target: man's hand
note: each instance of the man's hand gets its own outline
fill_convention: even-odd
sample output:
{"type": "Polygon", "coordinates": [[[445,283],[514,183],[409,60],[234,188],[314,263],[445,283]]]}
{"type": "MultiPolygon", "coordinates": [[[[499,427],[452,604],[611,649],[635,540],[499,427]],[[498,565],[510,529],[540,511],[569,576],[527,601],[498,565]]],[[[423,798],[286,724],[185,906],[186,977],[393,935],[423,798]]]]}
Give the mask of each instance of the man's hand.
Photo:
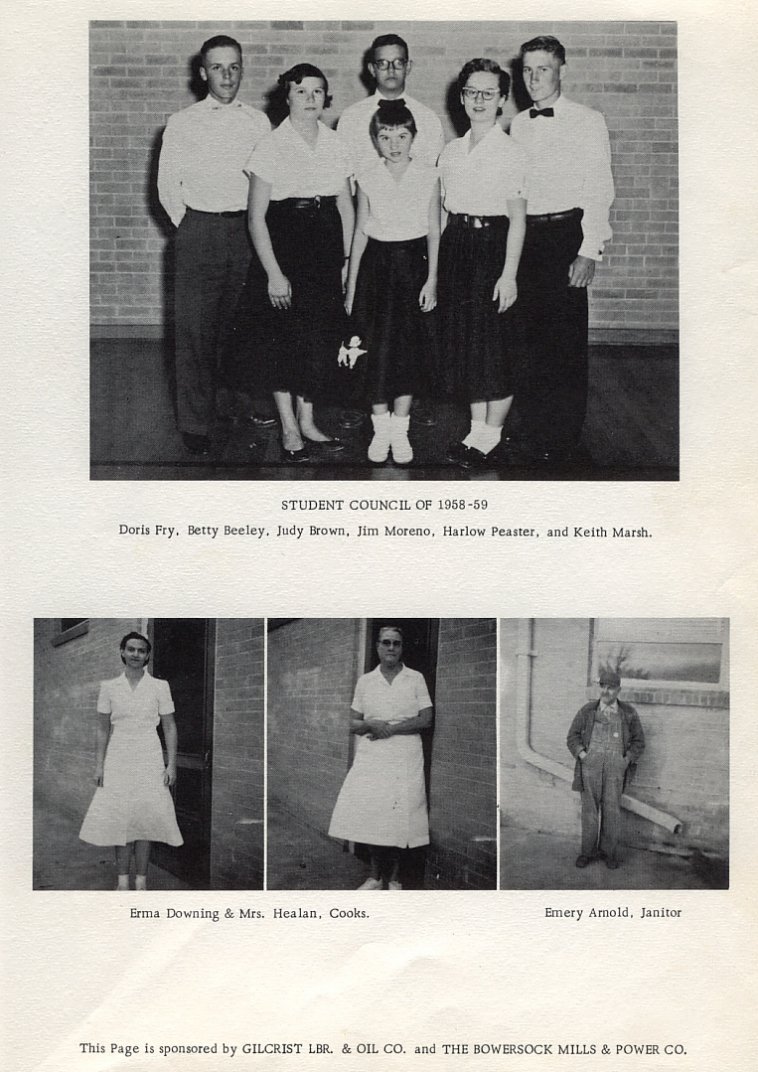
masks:
{"type": "Polygon", "coordinates": [[[569,268],[569,286],[574,287],[588,287],[592,282],[594,278],[596,263],[593,259],[579,255],[574,261],[569,268]]]}

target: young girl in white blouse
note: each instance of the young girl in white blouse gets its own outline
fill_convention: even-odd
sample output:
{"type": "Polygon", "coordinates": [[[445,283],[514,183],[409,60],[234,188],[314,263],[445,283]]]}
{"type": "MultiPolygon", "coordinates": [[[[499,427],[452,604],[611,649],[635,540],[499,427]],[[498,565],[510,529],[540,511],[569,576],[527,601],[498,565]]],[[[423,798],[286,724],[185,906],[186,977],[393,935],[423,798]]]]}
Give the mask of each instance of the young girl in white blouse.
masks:
{"type": "Polygon", "coordinates": [[[357,217],[350,258],[345,306],[366,354],[358,359],[364,362],[364,394],[372,409],[373,437],[368,449],[368,459],[376,465],[386,461],[391,451],[394,463],[407,466],[414,457],[408,434],[412,397],[424,386],[428,370],[427,344],[422,317],[436,307],[437,265],[440,230],[440,195],[437,169],[412,160],[412,147],[417,128],[412,114],[403,101],[382,100],[368,127],[379,159],[357,173],[357,217]]]}
{"type": "Polygon", "coordinates": [[[458,77],[460,99],[471,125],[467,135],[446,145],[439,162],[447,221],[440,247],[439,309],[438,314],[443,386],[470,403],[471,427],[462,442],[450,445],[449,458],[466,469],[491,465],[513,397],[512,351],[517,342],[512,308],[517,299],[517,274],[526,226],[526,153],[515,144],[496,121],[509,94],[510,76],[493,60],[478,57],[465,64],[458,77]]]}

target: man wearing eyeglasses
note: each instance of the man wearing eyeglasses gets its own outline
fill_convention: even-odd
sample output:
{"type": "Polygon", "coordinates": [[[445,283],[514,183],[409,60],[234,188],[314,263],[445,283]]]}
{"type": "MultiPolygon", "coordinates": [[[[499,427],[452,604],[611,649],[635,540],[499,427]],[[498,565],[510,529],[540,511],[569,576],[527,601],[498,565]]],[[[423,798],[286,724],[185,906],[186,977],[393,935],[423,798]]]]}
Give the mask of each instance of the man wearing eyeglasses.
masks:
{"type": "Polygon", "coordinates": [[[533,106],[515,116],[510,127],[511,138],[526,149],[530,163],[526,235],[519,271],[519,308],[526,333],[526,348],[516,384],[516,397],[525,449],[535,462],[568,462],[580,440],[586,409],[588,376],[588,290],[610,235],[609,214],[614,195],[609,136],[602,114],[562,96],[561,83],[567,58],[563,45],[553,36],[540,36],[521,46],[521,67],[524,84],[533,106]]]}
{"type": "Polygon", "coordinates": [[[411,156],[419,162],[434,166],[444,145],[444,136],[440,120],[430,108],[405,93],[406,81],[412,69],[412,62],[406,42],[396,34],[386,34],[376,38],[371,47],[368,69],[377,87],[372,95],[350,106],[342,113],[337,126],[338,133],[350,146],[356,171],[377,160],[377,153],[369,133],[369,122],[381,99],[393,100],[402,98],[413,115],[418,132],[414,140],[411,156]]]}
{"type": "Polygon", "coordinates": [[[567,736],[567,745],[576,762],[573,789],[581,793],[581,851],[576,860],[576,867],[582,869],[595,859],[604,858],[608,869],[615,870],[619,865],[618,850],[621,828],[621,799],[625,785],[633,776],[637,763],[645,748],[644,732],[635,708],[618,699],[621,688],[621,678],[616,670],[602,669],[599,675],[600,698],[581,707],[574,718],[567,736]]]}

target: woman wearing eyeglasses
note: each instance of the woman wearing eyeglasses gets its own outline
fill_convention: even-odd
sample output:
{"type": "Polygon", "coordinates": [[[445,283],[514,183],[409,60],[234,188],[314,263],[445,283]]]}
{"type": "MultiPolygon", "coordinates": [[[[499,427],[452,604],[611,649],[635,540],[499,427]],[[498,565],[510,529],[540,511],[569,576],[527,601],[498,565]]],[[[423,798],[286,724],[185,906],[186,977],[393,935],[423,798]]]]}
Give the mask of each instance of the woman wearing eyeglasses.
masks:
{"type": "Polygon", "coordinates": [[[370,874],[359,890],[378,890],[402,890],[400,871],[402,850],[429,844],[429,830],[421,732],[432,724],[432,704],[423,675],[403,664],[403,632],[398,626],[385,626],[380,629],[376,648],[379,659],[378,667],[358,680],[350,712],[350,731],[357,739],[354,761],[346,777],[336,803],[329,828],[330,837],[366,844],[370,855],[370,874]]]}
{"type": "Polygon", "coordinates": [[[450,445],[449,458],[467,470],[491,465],[512,400],[512,375],[510,353],[515,342],[512,308],[517,299],[517,272],[526,228],[526,153],[509,138],[498,122],[510,88],[510,77],[494,60],[479,58],[466,62],[458,77],[459,96],[471,126],[466,135],[446,145],[440,158],[443,200],[448,216],[440,247],[438,296],[443,381],[448,392],[463,398],[470,404],[471,426],[463,441],[450,445]]]}

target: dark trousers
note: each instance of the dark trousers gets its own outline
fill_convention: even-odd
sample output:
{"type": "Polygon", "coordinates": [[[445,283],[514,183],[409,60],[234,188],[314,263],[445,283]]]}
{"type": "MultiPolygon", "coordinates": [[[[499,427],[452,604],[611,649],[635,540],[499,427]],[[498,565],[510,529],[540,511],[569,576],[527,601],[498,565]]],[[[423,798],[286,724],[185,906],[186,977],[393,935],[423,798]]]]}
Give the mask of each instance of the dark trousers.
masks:
{"type": "Polygon", "coordinates": [[[528,222],[518,278],[519,297],[516,306],[521,341],[515,376],[515,414],[519,436],[527,446],[538,450],[570,451],[579,443],[586,409],[588,377],[588,311],[587,288],[568,287],[568,273],[582,243],[581,216],[580,212],[567,220],[528,222]]]}
{"type": "Polygon", "coordinates": [[[610,859],[616,859],[622,824],[621,804],[626,766],[624,756],[607,750],[591,750],[582,762],[583,789],[581,795],[582,855],[592,858],[599,850],[610,859]]]}
{"type": "Polygon", "coordinates": [[[229,217],[188,210],[177,231],[175,249],[175,326],[177,403],[178,425],[182,433],[207,435],[213,417],[217,376],[229,346],[234,316],[251,257],[251,249],[244,215],[229,217]]]}

